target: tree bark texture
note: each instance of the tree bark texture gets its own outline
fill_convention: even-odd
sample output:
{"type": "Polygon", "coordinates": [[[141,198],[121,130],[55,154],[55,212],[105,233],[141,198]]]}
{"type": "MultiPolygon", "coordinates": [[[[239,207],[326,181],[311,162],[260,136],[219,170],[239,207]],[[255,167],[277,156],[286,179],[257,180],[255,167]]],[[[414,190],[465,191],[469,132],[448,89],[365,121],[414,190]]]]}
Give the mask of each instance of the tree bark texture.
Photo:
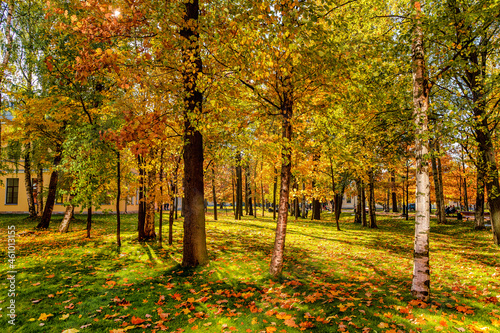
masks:
{"type": "Polygon", "coordinates": [[[212,193],[214,209],[214,220],[216,221],[218,220],[217,215],[217,199],[216,195],[215,178],[215,171],[213,167],[212,168],[212,193]]]}
{"type": "Polygon", "coordinates": [[[398,212],[398,208],[396,190],[396,184],[395,179],[396,181],[395,172],[393,171],[391,171],[391,186],[392,204],[392,212],[398,212]]]}
{"type": "Polygon", "coordinates": [[[43,170],[42,168],[38,168],[37,173],[37,198],[38,212],[38,216],[41,217],[43,213],[44,206],[43,193],[44,182],[43,181],[43,170]]]}
{"type": "Polygon", "coordinates": [[[87,234],[87,238],[90,238],[91,236],[92,215],[92,203],[93,202],[89,201],[89,205],[87,209],[87,223],[86,228],[87,234]]]}
{"type": "Polygon", "coordinates": [[[291,121],[293,114],[292,88],[289,77],[284,83],[284,88],[283,99],[281,107],[282,123],[282,140],[283,140],[281,152],[282,165],[281,172],[281,181],[280,196],[278,216],[274,246],[269,271],[272,276],[277,276],[281,274],[283,267],[283,261],[288,213],[289,198],[292,162],[292,153],[290,145],[292,138],[292,126],[291,121]]]}
{"type": "MultiPolygon", "coordinates": [[[[121,166],[120,153],[118,150],[116,154],[117,156],[117,188],[116,209],[116,215],[117,227],[116,231],[117,245],[119,247],[121,247],[121,238],[120,234],[121,230],[121,218],[120,211],[121,189],[121,166]]],[[[125,204],[126,202],[128,200],[125,200],[125,204]]]]}
{"type": "Polygon", "coordinates": [[[54,206],[56,197],[56,193],[58,180],[58,172],[57,167],[60,163],[62,159],[62,144],[59,144],[56,146],[54,160],[53,162],[54,168],[51,174],[50,178],[48,191],[47,198],[41,220],[37,226],[38,229],[47,229],[49,226],[54,206]]]}
{"type": "Polygon", "coordinates": [[[430,293],[429,241],[430,225],[430,216],[428,208],[429,204],[430,191],[428,169],[428,164],[425,159],[428,152],[427,140],[423,138],[428,131],[428,112],[429,94],[425,66],[423,33],[420,20],[421,12],[420,3],[415,1],[414,5],[417,12],[417,21],[415,26],[412,50],[413,80],[413,109],[415,125],[416,185],[416,202],[415,225],[414,260],[413,278],[411,289],[412,295],[416,298],[425,302],[429,301],[430,293]]]}
{"type": "Polygon", "coordinates": [[[185,9],[180,35],[183,39],[182,51],[183,65],[184,101],[185,105],[184,120],[184,150],[183,154],[184,162],[185,193],[183,253],[182,267],[195,267],[207,263],[208,259],[206,240],[204,198],[204,173],[203,164],[204,158],[202,134],[194,127],[193,120],[202,113],[203,96],[197,85],[198,78],[203,72],[200,48],[198,20],[200,8],[198,0],[184,1],[185,9]]]}
{"type": "Polygon", "coordinates": [[[71,220],[73,219],[73,215],[74,207],[71,203],[71,199],[72,200],[74,196],[70,195],[68,200],[70,204],[66,206],[65,212],[62,220],[59,227],[59,231],[60,233],[64,233],[68,232],[71,220]]]}
{"type": "Polygon", "coordinates": [[[29,217],[33,218],[37,216],[35,203],[33,189],[31,173],[31,143],[26,143],[24,149],[24,165],[25,189],[26,191],[29,210],[29,217]]]}
{"type": "Polygon", "coordinates": [[[242,202],[243,198],[242,179],[241,155],[241,152],[238,152],[236,158],[236,204],[235,219],[237,220],[241,220],[241,218],[243,211],[243,207],[242,202]]]}
{"type": "Polygon", "coordinates": [[[368,173],[369,179],[369,196],[368,200],[369,206],[369,212],[370,228],[378,228],[376,223],[376,219],[375,194],[375,185],[374,174],[373,169],[370,169],[368,173]]]}

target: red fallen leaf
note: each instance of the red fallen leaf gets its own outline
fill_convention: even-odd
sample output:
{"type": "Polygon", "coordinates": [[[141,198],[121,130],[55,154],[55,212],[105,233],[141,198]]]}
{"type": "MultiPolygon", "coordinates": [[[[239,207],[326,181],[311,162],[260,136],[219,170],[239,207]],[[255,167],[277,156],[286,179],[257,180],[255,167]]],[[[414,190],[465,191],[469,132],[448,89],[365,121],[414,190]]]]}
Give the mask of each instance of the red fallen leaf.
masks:
{"type": "Polygon", "coordinates": [[[484,301],[486,303],[491,303],[495,304],[498,303],[498,298],[496,297],[487,297],[489,298],[485,298],[484,301]]]}
{"type": "Polygon", "coordinates": [[[131,305],[131,303],[127,301],[123,300],[122,302],[118,303],[118,306],[122,306],[126,307],[131,305]]]}
{"type": "Polygon", "coordinates": [[[181,296],[183,296],[177,293],[172,294],[174,295],[169,295],[175,300],[179,301],[181,300],[181,296]]]}
{"type": "Polygon", "coordinates": [[[40,285],[40,282],[38,282],[31,285],[36,286],[40,285]]]}
{"type": "Polygon", "coordinates": [[[146,321],[145,320],[137,317],[133,316],[131,320],[131,322],[133,325],[137,325],[142,323],[146,321]]]}
{"type": "Polygon", "coordinates": [[[46,276],[46,278],[52,278],[56,276],[53,274],[46,276]]]}

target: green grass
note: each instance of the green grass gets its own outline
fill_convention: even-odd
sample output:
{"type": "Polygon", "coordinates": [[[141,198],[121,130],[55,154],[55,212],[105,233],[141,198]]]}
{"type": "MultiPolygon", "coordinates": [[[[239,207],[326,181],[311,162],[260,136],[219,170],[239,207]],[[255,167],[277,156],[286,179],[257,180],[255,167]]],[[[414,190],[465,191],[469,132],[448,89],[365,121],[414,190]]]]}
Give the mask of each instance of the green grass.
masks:
{"type": "Polygon", "coordinates": [[[0,299],[2,332],[62,332],[73,328],[83,332],[154,332],[189,332],[198,330],[205,332],[417,332],[478,332],[482,331],[496,332],[500,330],[500,311],[498,305],[500,290],[500,264],[497,247],[492,244],[491,231],[472,231],[472,222],[437,225],[433,220],[431,230],[431,279],[432,299],[428,304],[412,301],[410,291],[412,272],[413,222],[386,216],[378,216],[379,229],[367,229],[352,223],[353,215],[343,214],[339,233],[327,213],[322,221],[289,219],[284,272],[280,279],[272,279],[267,272],[274,240],[275,223],[269,215],[264,218],[245,217],[236,222],[231,215],[219,211],[219,221],[213,221],[212,215],[207,215],[207,240],[210,262],[207,266],[191,269],[180,268],[182,256],[182,221],[175,221],[173,246],[136,242],[136,215],[122,216],[122,246],[119,252],[115,244],[115,215],[95,215],[91,239],[85,239],[85,217],[78,216],[69,233],[62,235],[56,231],[62,217],[55,216],[48,231],[35,231],[35,222],[18,215],[0,215],[1,269],[8,272],[7,251],[7,227],[14,224],[18,234],[16,248],[16,326],[7,324],[8,286],[5,273],[2,278],[0,299]],[[22,231],[34,231],[21,236],[22,231]]]}

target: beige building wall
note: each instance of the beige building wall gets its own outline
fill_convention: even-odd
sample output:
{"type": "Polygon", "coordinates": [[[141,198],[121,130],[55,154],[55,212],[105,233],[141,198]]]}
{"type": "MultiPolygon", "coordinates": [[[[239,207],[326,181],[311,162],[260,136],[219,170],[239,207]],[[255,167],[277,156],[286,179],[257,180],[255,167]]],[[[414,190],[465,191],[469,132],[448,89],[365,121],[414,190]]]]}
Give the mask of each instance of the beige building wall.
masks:
{"type": "MultiPolygon", "coordinates": [[[[19,170],[18,173],[11,173],[1,176],[0,177],[1,182],[0,187],[0,213],[29,213],[29,209],[27,199],[27,194],[25,188],[25,177],[24,170],[19,170]],[[18,179],[17,200],[17,204],[7,204],[7,189],[8,179],[18,179]]],[[[138,211],[137,198],[133,197],[128,199],[128,203],[123,200],[120,201],[120,213],[133,213],[138,211]]],[[[96,210],[93,206],[93,212],[99,213],[106,212],[116,212],[116,205],[113,201],[111,204],[101,205],[99,210],[96,210]]],[[[53,213],[64,213],[65,207],[63,203],[55,203],[53,213]]],[[[44,187],[45,191],[48,187],[50,178],[50,172],[46,171],[43,175],[44,187]]],[[[75,207],[75,213],[80,213],[81,209],[79,207],[75,207]]],[[[86,209],[82,212],[86,214],[86,209]]]]}

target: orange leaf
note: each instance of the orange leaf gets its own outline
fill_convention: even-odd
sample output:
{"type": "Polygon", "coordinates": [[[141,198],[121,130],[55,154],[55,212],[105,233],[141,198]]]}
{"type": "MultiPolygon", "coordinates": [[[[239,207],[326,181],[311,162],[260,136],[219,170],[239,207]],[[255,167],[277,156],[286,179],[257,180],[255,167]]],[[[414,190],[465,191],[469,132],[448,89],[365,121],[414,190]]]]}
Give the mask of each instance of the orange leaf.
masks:
{"type": "Polygon", "coordinates": [[[133,316],[131,320],[131,322],[133,325],[137,325],[142,323],[146,321],[142,319],[137,317],[133,316]]]}

